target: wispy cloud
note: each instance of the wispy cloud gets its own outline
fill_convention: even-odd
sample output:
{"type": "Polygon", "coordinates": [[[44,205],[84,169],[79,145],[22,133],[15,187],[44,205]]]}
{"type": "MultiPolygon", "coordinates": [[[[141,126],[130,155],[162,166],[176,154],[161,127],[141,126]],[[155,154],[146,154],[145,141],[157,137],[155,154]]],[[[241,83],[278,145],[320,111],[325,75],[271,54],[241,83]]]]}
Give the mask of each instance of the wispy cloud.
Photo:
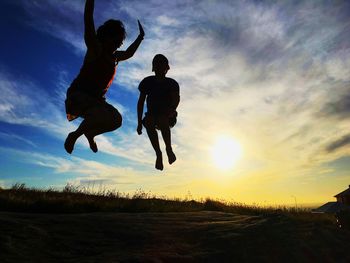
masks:
{"type": "Polygon", "coordinates": [[[0,72],[0,91],[2,95],[0,99],[0,120],[6,123],[37,127],[45,130],[49,130],[51,134],[60,134],[64,129],[58,123],[62,123],[63,117],[59,107],[53,103],[51,98],[46,91],[31,81],[24,79],[16,78],[4,70],[0,72]]]}
{"type": "MultiPolygon", "coordinates": [[[[65,158],[50,154],[37,151],[27,151],[10,148],[0,147],[0,152],[5,152],[9,155],[13,155],[17,157],[19,163],[25,163],[52,170],[51,176],[57,181],[60,181],[58,177],[63,176],[68,177],[68,182],[77,185],[86,185],[90,186],[96,184],[100,184],[105,189],[114,189],[129,193],[141,188],[145,190],[154,189],[160,190],[163,187],[167,187],[167,178],[161,178],[154,173],[149,172],[154,169],[143,169],[133,168],[129,166],[114,164],[113,163],[107,164],[98,161],[71,156],[70,158],[65,158]]],[[[7,186],[15,182],[16,178],[4,180],[0,180],[3,184],[7,186]]],[[[180,175],[178,183],[182,180],[180,175]]],[[[65,186],[66,182],[59,186],[65,186]]],[[[34,175],[32,179],[37,179],[34,175]]]]}
{"type": "Polygon", "coordinates": [[[333,85],[337,88],[337,92],[333,92],[329,96],[329,98],[321,110],[319,114],[323,117],[327,117],[331,118],[333,117],[339,119],[349,119],[350,115],[350,80],[344,82],[343,81],[333,82],[333,85]]]}
{"type": "Polygon", "coordinates": [[[85,179],[92,177],[93,178],[98,178],[103,179],[106,177],[112,177],[117,180],[120,179],[130,177],[131,174],[133,177],[137,175],[137,171],[132,171],[133,169],[128,167],[116,166],[108,165],[98,162],[80,158],[78,157],[64,158],[60,157],[50,154],[33,151],[25,151],[9,148],[1,148],[2,151],[7,151],[10,155],[10,153],[22,158],[20,158],[21,162],[25,162],[37,165],[43,167],[50,168],[57,174],[69,173],[85,179]]]}
{"type": "Polygon", "coordinates": [[[33,147],[37,147],[37,145],[32,141],[28,139],[23,137],[16,134],[10,133],[0,132],[0,139],[7,140],[13,140],[21,142],[29,145],[33,147]]]}
{"type": "Polygon", "coordinates": [[[349,145],[350,143],[350,136],[349,134],[333,142],[326,147],[326,149],[328,152],[332,152],[338,149],[349,145]]]}

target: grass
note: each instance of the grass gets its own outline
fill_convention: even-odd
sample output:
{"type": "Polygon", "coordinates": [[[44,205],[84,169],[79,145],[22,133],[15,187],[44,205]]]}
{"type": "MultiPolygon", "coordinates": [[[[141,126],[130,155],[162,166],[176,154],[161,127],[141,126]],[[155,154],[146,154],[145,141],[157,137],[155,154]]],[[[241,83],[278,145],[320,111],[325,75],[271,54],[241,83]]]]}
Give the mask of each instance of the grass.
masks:
{"type": "Polygon", "coordinates": [[[158,197],[149,193],[139,190],[132,195],[104,189],[92,193],[88,188],[67,184],[63,190],[29,188],[22,184],[17,183],[9,189],[0,189],[0,211],[9,211],[39,213],[77,213],[100,212],[168,212],[185,212],[208,211],[217,211],[240,214],[249,215],[287,216],[290,218],[305,221],[313,221],[322,222],[328,224],[333,224],[337,221],[333,215],[321,214],[312,214],[310,209],[302,208],[278,207],[265,207],[228,202],[220,200],[207,199],[195,200],[158,197]]]}
{"type": "Polygon", "coordinates": [[[350,242],[350,230],[339,228],[334,215],[312,213],[309,208],[267,207],[255,206],[210,199],[193,200],[158,197],[150,193],[139,190],[130,195],[104,189],[94,192],[86,188],[68,185],[62,190],[29,188],[22,184],[17,184],[9,189],[0,189],[0,211],[11,211],[0,213],[0,249],[3,262],[27,262],[29,257],[33,262],[98,262],[124,262],[231,262],[233,258],[238,262],[350,262],[350,257],[347,252],[350,242]]]}

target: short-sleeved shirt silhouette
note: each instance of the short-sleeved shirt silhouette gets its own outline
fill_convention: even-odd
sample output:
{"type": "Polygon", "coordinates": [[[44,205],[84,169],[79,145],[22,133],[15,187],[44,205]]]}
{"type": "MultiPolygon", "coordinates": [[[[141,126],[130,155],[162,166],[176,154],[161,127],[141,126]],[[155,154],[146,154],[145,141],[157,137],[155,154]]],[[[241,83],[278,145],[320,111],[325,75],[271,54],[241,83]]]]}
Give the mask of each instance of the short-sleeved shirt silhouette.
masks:
{"type": "Polygon", "coordinates": [[[147,102],[147,114],[156,115],[161,115],[170,113],[174,108],[174,102],[173,100],[174,96],[179,96],[179,85],[174,79],[166,77],[162,80],[157,79],[156,76],[150,76],[143,79],[139,85],[139,92],[147,94],[146,104],[147,102]]]}

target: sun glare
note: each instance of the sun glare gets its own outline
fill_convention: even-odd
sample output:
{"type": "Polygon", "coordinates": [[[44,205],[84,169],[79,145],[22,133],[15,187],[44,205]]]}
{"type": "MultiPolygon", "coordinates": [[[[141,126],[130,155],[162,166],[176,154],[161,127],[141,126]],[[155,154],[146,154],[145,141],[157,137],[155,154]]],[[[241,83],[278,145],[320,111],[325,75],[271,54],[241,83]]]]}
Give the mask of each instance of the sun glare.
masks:
{"type": "Polygon", "coordinates": [[[222,170],[228,170],[234,167],[234,166],[240,158],[242,154],[242,149],[240,144],[232,138],[230,137],[224,137],[222,136],[217,139],[212,149],[212,156],[214,163],[216,167],[222,170]]]}

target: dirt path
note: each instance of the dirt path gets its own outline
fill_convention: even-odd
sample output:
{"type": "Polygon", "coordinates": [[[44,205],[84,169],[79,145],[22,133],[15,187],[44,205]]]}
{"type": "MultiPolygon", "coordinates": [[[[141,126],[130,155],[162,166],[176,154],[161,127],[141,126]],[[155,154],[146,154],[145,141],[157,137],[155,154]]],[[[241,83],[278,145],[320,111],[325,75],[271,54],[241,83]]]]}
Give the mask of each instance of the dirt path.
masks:
{"type": "Polygon", "coordinates": [[[167,213],[103,213],[81,214],[25,214],[0,212],[0,248],[1,262],[234,262],[260,261],[258,262],[311,262],[315,261],[340,262],[349,262],[350,257],[345,255],[345,248],[349,246],[350,239],[345,234],[338,231],[334,232],[334,228],[326,229],[319,229],[311,224],[299,224],[280,216],[261,217],[215,212],[167,213]]]}

